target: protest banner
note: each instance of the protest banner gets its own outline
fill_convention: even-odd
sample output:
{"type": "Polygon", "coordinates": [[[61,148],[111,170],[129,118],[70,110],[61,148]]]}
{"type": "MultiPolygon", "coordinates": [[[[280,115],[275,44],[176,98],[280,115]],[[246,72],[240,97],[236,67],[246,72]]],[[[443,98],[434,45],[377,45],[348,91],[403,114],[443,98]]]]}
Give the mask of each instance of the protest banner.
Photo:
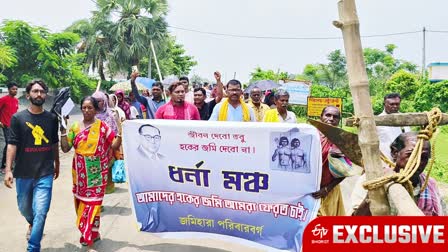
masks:
{"type": "Polygon", "coordinates": [[[318,132],[313,126],[303,124],[247,123],[158,120],[134,120],[125,122],[123,126],[124,153],[127,170],[134,213],[140,230],[151,232],[197,232],[212,233],[242,238],[277,249],[293,251],[299,251],[302,243],[302,234],[307,224],[316,217],[319,204],[310,194],[319,189],[321,176],[321,150],[318,132]]]}
{"type": "Polygon", "coordinates": [[[283,84],[282,85],[283,90],[284,89],[290,94],[289,101],[290,104],[303,105],[307,105],[307,98],[310,94],[311,90],[311,84],[306,82],[296,81],[288,81],[283,84]]]}
{"type": "Polygon", "coordinates": [[[322,111],[326,106],[331,105],[336,107],[340,109],[341,113],[343,111],[342,108],[342,98],[326,97],[318,98],[320,97],[308,97],[307,114],[310,117],[320,117],[322,111]]]}

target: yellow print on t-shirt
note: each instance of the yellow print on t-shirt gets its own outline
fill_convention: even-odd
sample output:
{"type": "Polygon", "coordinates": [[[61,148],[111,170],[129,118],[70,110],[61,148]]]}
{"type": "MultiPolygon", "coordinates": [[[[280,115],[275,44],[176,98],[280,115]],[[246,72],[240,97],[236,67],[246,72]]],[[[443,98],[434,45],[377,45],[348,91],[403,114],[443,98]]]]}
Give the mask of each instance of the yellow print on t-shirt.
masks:
{"type": "Polygon", "coordinates": [[[42,141],[43,139],[46,143],[50,143],[49,142],[48,138],[44,135],[45,133],[43,129],[38,125],[35,125],[35,126],[28,122],[26,122],[26,125],[30,128],[32,129],[32,134],[35,140],[34,144],[37,145],[42,145],[42,141]]]}

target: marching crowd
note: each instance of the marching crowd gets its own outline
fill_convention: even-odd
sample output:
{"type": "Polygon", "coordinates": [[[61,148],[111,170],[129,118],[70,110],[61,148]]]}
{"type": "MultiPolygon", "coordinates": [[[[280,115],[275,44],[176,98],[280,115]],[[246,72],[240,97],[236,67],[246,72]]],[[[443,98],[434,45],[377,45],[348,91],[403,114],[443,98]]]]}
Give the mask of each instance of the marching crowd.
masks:
{"type": "MultiPolygon", "coordinates": [[[[289,101],[289,93],[282,89],[264,93],[260,88],[255,87],[250,90],[247,100],[239,80],[229,80],[225,86],[218,71],[214,73],[216,84],[212,89],[207,86],[191,88],[188,77],[182,77],[168,87],[168,97],[161,82],[155,82],[150,90],[145,90],[140,94],[136,84],[137,72],[132,72],[131,77],[131,90],[127,95],[121,90],[111,94],[98,91],[82,99],[80,104],[83,117],[81,121],[71,123],[69,128],[62,127],[56,115],[47,111],[43,107],[48,91],[46,84],[39,80],[28,83],[26,87],[26,95],[30,103],[28,109],[18,112],[17,87],[15,83],[8,84],[8,95],[0,99],[0,122],[7,144],[5,148],[1,167],[4,174],[4,184],[11,189],[15,178],[18,208],[29,224],[26,235],[28,242],[28,251],[39,251],[47,213],[50,207],[53,180],[59,176],[59,145],[64,153],[74,149],[72,168],[73,180],[73,191],[77,216],[77,228],[81,231],[80,243],[89,247],[89,251],[95,251],[92,244],[101,238],[99,231],[101,208],[104,195],[114,191],[114,184],[111,179],[111,168],[115,160],[124,159],[121,147],[121,125],[124,120],[139,119],[205,120],[217,121],[297,123],[296,115],[292,111],[288,111],[289,101]]],[[[346,215],[339,184],[345,179],[333,171],[348,169],[354,164],[321,132],[322,160],[322,175],[320,190],[311,194],[314,198],[322,200],[318,216],[346,215]]],[[[416,144],[417,135],[408,128],[390,127],[378,127],[382,152],[391,158],[396,165],[395,172],[403,168],[416,144]]],[[[422,187],[427,178],[422,173],[428,162],[430,155],[429,141],[426,142],[422,152],[420,167],[410,180],[415,188],[415,199],[418,206],[426,215],[442,215],[442,201],[434,180],[430,177],[427,188],[422,187]]],[[[368,214],[368,202],[365,190],[361,187],[363,179],[362,175],[352,196],[354,214],[368,214]]],[[[338,107],[328,106],[323,109],[320,120],[324,123],[337,127],[341,119],[341,112],[338,107]]],[[[399,113],[401,99],[398,94],[389,94],[384,99],[384,114],[399,113]]]]}

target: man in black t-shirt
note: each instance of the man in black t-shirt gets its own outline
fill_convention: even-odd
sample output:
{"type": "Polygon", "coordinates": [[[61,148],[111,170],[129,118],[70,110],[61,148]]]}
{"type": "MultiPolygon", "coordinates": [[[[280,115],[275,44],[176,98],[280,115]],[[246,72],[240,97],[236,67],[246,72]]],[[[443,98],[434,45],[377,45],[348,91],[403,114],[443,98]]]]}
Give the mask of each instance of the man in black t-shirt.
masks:
{"type": "Polygon", "coordinates": [[[27,251],[40,251],[40,244],[42,237],[46,218],[50,205],[52,193],[53,179],[57,178],[59,174],[58,129],[58,119],[55,115],[43,109],[43,105],[49,88],[41,80],[36,80],[29,83],[26,88],[26,95],[31,104],[27,109],[13,115],[10,128],[10,140],[8,143],[4,183],[8,188],[12,188],[13,182],[13,177],[16,178],[16,186],[18,206],[19,210],[29,224],[28,230],[26,236],[28,243],[27,251]],[[12,172],[12,165],[14,159],[15,161],[14,174],[12,172]]]}
{"type": "Polygon", "coordinates": [[[217,70],[214,74],[217,83],[216,86],[217,88],[216,97],[212,100],[208,102],[205,102],[206,98],[207,98],[206,94],[206,90],[203,88],[195,88],[194,91],[194,104],[197,108],[200,114],[201,120],[208,120],[213,111],[213,109],[217,103],[218,103],[222,100],[223,96],[223,84],[221,81],[221,75],[217,70]]]}

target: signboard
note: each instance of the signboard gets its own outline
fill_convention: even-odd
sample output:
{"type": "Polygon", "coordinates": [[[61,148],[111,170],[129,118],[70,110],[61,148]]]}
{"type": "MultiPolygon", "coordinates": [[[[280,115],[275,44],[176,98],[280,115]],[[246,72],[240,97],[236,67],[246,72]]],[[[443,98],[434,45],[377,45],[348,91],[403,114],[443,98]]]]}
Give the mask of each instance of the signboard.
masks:
{"type": "Polygon", "coordinates": [[[311,84],[309,83],[297,81],[292,81],[282,84],[282,86],[290,95],[289,100],[290,105],[291,104],[304,105],[307,105],[307,98],[310,94],[310,90],[311,84]]]}
{"type": "Polygon", "coordinates": [[[320,117],[322,111],[326,106],[331,105],[336,107],[340,109],[341,113],[342,111],[342,98],[332,98],[330,97],[324,98],[308,97],[307,114],[310,117],[320,117]]]}
{"type": "Polygon", "coordinates": [[[278,249],[290,251],[301,251],[302,235],[307,224],[316,217],[320,202],[312,197],[311,193],[319,190],[321,177],[321,150],[318,132],[314,127],[306,124],[297,124],[183,121],[163,120],[133,120],[125,122],[123,127],[124,152],[126,164],[135,219],[141,231],[154,232],[178,232],[169,234],[185,238],[186,234],[197,237],[199,232],[219,234],[227,240],[231,237],[238,242],[240,238],[255,242],[270,250],[278,249]]]}

